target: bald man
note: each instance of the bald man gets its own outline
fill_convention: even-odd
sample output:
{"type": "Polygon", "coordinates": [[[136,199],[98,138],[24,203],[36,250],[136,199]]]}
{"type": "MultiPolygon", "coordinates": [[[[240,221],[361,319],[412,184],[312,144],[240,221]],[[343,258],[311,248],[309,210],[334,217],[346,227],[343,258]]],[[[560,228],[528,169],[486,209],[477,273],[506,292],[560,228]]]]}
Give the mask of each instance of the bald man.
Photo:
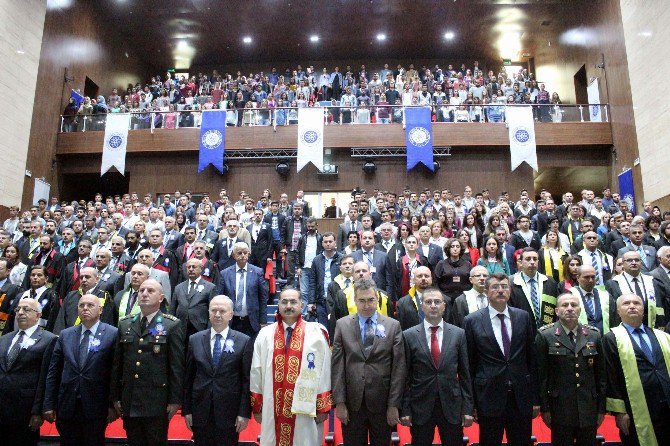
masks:
{"type": "MultiPolygon", "coordinates": [[[[403,331],[423,322],[424,318],[424,314],[421,304],[424,290],[432,286],[432,274],[430,269],[426,266],[418,266],[411,272],[411,280],[413,284],[409,290],[408,294],[399,299],[397,305],[397,318],[401,325],[403,331]]],[[[445,311],[443,316],[446,322],[447,310],[445,306],[445,311]]]]}
{"type": "Polygon", "coordinates": [[[101,320],[106,323],[112,325],[114,324],[114,305],[113,298],[105,291],[98,286],[99,282],[99,273],[97,269],[92,267],[81,268],[80,277],[80,288],[67,294],[58,313],[54,328],[54,333],[59,335],[62,330],[82,323],[78,313],[78,303],[81,297],[86,294],[91,294],[97,296],[100,301],[102,309],[101,320]]]}
{"type": "Polygon", "coordinates": [[[60,436],[61,446],[95,445],[104,445],[106,425],[117,417],[109,402],[111,369],[118,332],[116,328],[100,320],[103,310],[97,295],[85,294],[78,299],[77,310],[81,324],[67,328],[62,331],[54,349],[47,377],[43,414],[44,419],[50,422],[55,420],[60,436]]]}

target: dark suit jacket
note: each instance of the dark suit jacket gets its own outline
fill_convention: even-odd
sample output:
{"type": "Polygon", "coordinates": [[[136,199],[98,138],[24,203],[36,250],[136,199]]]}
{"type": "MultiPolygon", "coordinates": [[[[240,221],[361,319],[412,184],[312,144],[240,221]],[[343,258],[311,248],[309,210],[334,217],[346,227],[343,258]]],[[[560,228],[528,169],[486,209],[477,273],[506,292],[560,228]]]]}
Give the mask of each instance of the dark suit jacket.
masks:
{"type": "MultiPolygon", "coordinates": [[[[662,307],[664,310],[665,315],[662,321],[656,324],[660,326],[666,325],[662,322],[668,322],[670,315],[670,279],[662,266],[659,266],[649,273],[653,278],[653,282],[656,300],[656,305],[662,307]]],[[[657,316],[658,319],[661,316],[657,316]]]]}
{"type": "MultiPolygon", "coordinates": [[[[66,266],[65,273],[63,279],[61,283],[62,288],[58,291],[62,299],[71,291],[78,289],[80,285],[80,268],[78,263],[79,259],[77,258],[76,260],[71,262],[66,266]]],[[[95,263],[94,259],[88,258],[83,267],[95,267],[95,263]]]]}
{"type": "Polygon", "coordinates": [[[93,336],[100,341],[100,346],[89,348],[89,353],[84,364],[80,364],[79,357],[79,348],[81,336],[84,329],[82,324],[62,330],[55,347],[52,356],[46,383],[46,388],[43,411],[56,410],[58,418],[65,420],[75,420],[77,400],[81,400],[82,410],[85,419],[106,419],[110,405],[110,384],[112,364],[118,331],[115,327],[101,322],[93,336]]]}
{"type": "MultiPolygon", "coordinates": [[[[282,240],[283,240],[287,250],[290,251],[292,246],[292,241],[294,230],[294,222],[295,220],[293,216],[285,218],[283,225],[281,229],[282,235],[282,240]]],[[[306,218],[302,215],[299,220],[300,220],[301,231],[300,233],[302,237],[306,232],[306,218]]]]}
{"type": "MultiPolygon", "coordinates": [[[[283,228],[285,220],[286,220],[286,216],[280,212],[276,216],[272,213],[268,213],[263,217],[263,222],[267,223],[270,229],[272,235],[272,221],[273,217],[277,217],[277,225],[278,225],[277,229],[279,233],[280,239],[275,241],[280,241],[282,248],[284,244],[283,235],[282,227],[283,228]]],[[[273,242],[275,240],[273,235],[273,242]]]]}
{"type": "Polygon", "coordinates": [[[267,263],[267,259],[272,257],[272,234],[270,225],[262,221],[256,240],[253,240],[253,224],[248,225],[246,228],[252,237],[251,250],[249,262],[250,263],[264,270],[267,263]]]}
{"type": "MultiPolygon", "coordinates": [[[[338,226],[337,237],[337,247],[338,251],[343,251],[346,246],[347,246],[348,242],[348,234],[351,230],[351,222],[346,222],[348,223],[343,223],[338,226]]],[[[362,230],[362,225],[360,221],[356,221],[356,231],[360,234],[362,230]]]]}
{"type": "Polygon", "coordinates": [[[171,300],[170,313],[177,317],[183,325],[187,337],[195,333],[206,329],[209,325],[209,312],[208,314],[209,303],[215,294],[215,285],[201,278],[193,291],[189,293],[190,280],[186,280],[175,287],[175,290],[171,300]]]}
{"type": "Polygon", "coordinates": [[[506,406],[507,383],[510,383],[520,412],[531,416],[532,406],[539,406],[540,402],[538,386],[537,365],[533,349],[536,329],[531,317],[527,312],[508,306],[512,327],[512,332],[509,359],[506,359],[496,340],[487,307],[470,314],[464,320],[474,394],[476,408],[480,416],[501,417],[506,406]]]}
{"type": "MultiPolygon", "coordinates": [[[[231,250],[231,254],[229,257],[228,250],[228,239],[227,238],[220,240],[216,241],[211,253],[209,257],[215,264],[216,262],[218,268],[221,272],[227,268],[235,264],[235,261],[232,256],[232,248],[231,250]]],[[[243,240],[236,238],[233,243],[234,244],[243,240]]]]}
{"type": "MultiPolygon", "coordinates": [[[[403,269],[402,260],[404,254],[394,261],[393,261],[391,257],[387,256],[387,268],[389,271],[389,276],[392,280],[390,284],[391,287],[389,297],[396,302],[402,296],[402,273],[403,269]]],[[[430,264],[429,260],[419,252],[419,258],[417,266],[425,266],[429,268],[432,274],[433,268],[430,264]]],[[[402,328],[403,330],[412,326],[417,324],[413,324],[402,328]]]]}
{"type": "MultiPolygon", "coordinates": [[[[267,305],[269,290],[268,283],[264,276],[264,270],[247,263],[245,276],[246,280],[246,308],[250,323],[253,329],[258,332],[263,324],[267,323],[267,305]]],[[[223,294],[230,297],[234,303],[236,296],[236,264],[233,265],[222,271],[216,291],[216,295],[223,294]]]]}
{"type": "Polygon", "coordinates": [[[169,277],[171,288],[173,291],[178,282],[180,273],[179,265],[175,254],[171,251],[163,246],[161,245],[159,255],[154,262],[153,268],[166,272],[169,277]]]}
{"type": "Polygon", "coordinates": [[[114,271],[109,270],[109,271],[105,273],[100,275],[98,285],[98,289],[101,289],[109,293],[110,296],[113,296],[124,288],[125,281],[124,280],[125,276],[114,271]]]}
{"type": "MultiPolygon", "coordinates": [[[[66,296],[58,313],[53,330],[55,334],[59,334],[63,330],[74,325],[78,317],[78,306],[79,300],[82,295],[79,289],[71,292],[66,296]]],[[[114,303],[113,298],[110,294],[96,286],[93,290],[90,291],[86,294],[92,294],[104,300],[104,304],[102,307],[101,321],[111,325],[115,325],[114,314],[114,303]]]]}
{"type": "Polygon", "coordinates": [[[168,234],[167,230],[164,236],[165,241],[164,244],[165,248],[173,252],[180,246],[184,243],[184,235],[175,230],[173,230],[168,234]]]}
{"type": "Polygon", "coordinates": [[[365,355],[357,313],[337,320],[332,353],[332,395],[334,404],[345,403],[350,413],[360,410],[364,398],[367,409],[373,413],[383,413],[390,407],[402,408],[402,395],[406,377],[405,353],[400,325],[397,321],[377,313],[377,324],[384,327],[384,337],[376,335],[369,355],[365,355]]]}
{"type": "MultiPolygon", "coordinates": [[[[307,246],[307,235],[305,230],[299,240],[298,245],[298,264],[295,266],[298,268],[302,268],[305,262],[305,254],[307,246]]],[[[322,240],[323,238],[322,234],[316,232],[316,254],[317,256],[323,252],[322,240]]]]}
{"type": "MultiPolygon", "coordinates": [[[[397,318],[403,331],[408,329],[422,322],[420,319],[416,303],[413,297],[408,294],[399,299],[396,306],[397,318]]],[[[449,318],[449,309],[447,305],[442,319],[446,322],[449,318]]],[[[444,296],[445,301],[449,299],[444,296]]]]}
{"type": "MultiPolygon", "coordinates": [[[[443,252],[441,248],[436,244],[430,243],[427,256],[425,256],[428,262],[427,266],[433,271],[438,262],[443,259],[443,252]]],[[[424,256],[424,251],[420,241],[419,243],[418,252],[421,256],[424,256]]]]}
{"type": "Polygon", "coordinates": [[[428,423],[431,419],[436,398],[439,398],[444,416],[449,424],[460,425],[463,415],[473,414],[474,405],[465,333],[462,329],[444,322],[439,367],[435,366],[427,340],[423,322],[403,332],[407,369],[407,377],[403,400],[402,415],[411,415],[413,424],[422,425],[428,423]]]}
{"type": "Polygon", "coordinates": [[[449,322],[452,324],[462,328],[464,327],[464,320],[467,315],[470,314],[468,305],[466,295],[462,293],[458,296],[454,300],[449,313],[449,322]]]}
{"type": "MultiPolygon", "coordinates": [[[[47,282],[52,284],[52,288],[57,292],[62,289],[62,282],[67,264],[64,256],[54,249],[47,255],[48,257],[44,263],[44,266],[46,270],[47,278],[47,282]]],[[[30,273],[33,265],[39,264],[38,254],[36,254],[30,262],[27,269],[22,287],[27,290],[30,286],[30,273]]]]}
{"type": "MultiPolygon", "coordinates": [[[[309,303],[313,303],[320,307],[326,311],[327,306],[324,294],[325,266],[325,257],[322,252],[316,256],[312,262],[311,270],[309,271],[310,277],[309,284],[309,303]]],[[[330,265],[331,283],[339,273],[340,260],[342,256],[339,252],[335,252],[330,265]]]]}
{"type": "Polygon", "coordinates": [[[627,246],[625,242],[622,238],[621,238],[614,240],[610,245],[610,247],[608,253],[610,253],[614,258],[618,258],[619,251],[627,246]]]}
{"type": "MultiPolygon", "coordinates": [[[[387,254],[381,250],[373,249],[373,266],[376,270],[372,274],[373,279],[380,290],[385,292],[390,297],[393,290],[393,280],[392,273],[388,267],[387,269],[387,254]]],[[[364,261],[363,251],[360,249],[351,254],[356,262],[364,261]]]]}
{"type": "MultiPolygon", "coordinates": [[[[512,282],[514,279],[510,276],[511,288],[511,294],[509,302],[510,306],[526,311],[530,315],[532,320],[536,323],[533,311],[525,294],[522,287],[512,282]]],[[[547,277],[547,281],[544,281],[542,293],[548,295],[556,297],[559,295],[558,286],[555,280],[551,277],[547,277]]],[[[538,299],[542,298],[541,297],[538,292],[538,299]]],[[[556,321],[555,316],[552,322],[556,321]]],[[[539,326],[535,327],[539,329],[539,326]]]]}
{"type": "MultiPolygon", "coordinates": [[[[657,267],[656,248],[652,246],[645,245],[641,245],[646,255],[646,262],[643,258],[642,267],[642,273],[648,274],[657,267]]],[[[632,246],[627,246],[620,249],[615,257],[621,257],[627,252],[636,250],[632,246]]]]}
{"type": "Polygon", "coordinates": [[[13,327],[7,327],[11,319],[13,323],[13,313],[16,302],[22,293],[22,289],[9,281],[9,277],[0,289],[0,334],[3,334],[7,332],[13,331],[13,327]]]}
{"type": "Polygon", "coordinates": [[[513,246],[515,250],[522,249],[528,247],[538,250],[541,248],[541,239],[538,233],[533,231],[533,235],[530,244],[527,244],[526,241],[518,231],[514,231],[511,236],[510,244],[513,246]]]}
{"type": "Polygon", "coordinates": [[[0,337],[0,418],[3,424],[10,424],[27,426],[31,415],[41,415],[43,403],[46,379],[51,358],[57,336],[49,332],[38,328],[30,338],[36,342],[27,348],[22,348],[12,366],[8,367],[7,356],[12,341],[19,331],[18,329],[0,337]]]}
{"type": "MultiPolygon", "coordinates": [[[[303,213],[302,215],[306,218],[310,216],[311,215],[310,210],[309,203],[303,200],[302,203],[303,213]]],[[[298,204],[297,200],[294,200],[290,202],[289,207],[291,209],[293,209],[294,204],[298,204]]]]}
{"type": "MultiPolygon", "coordinates": [[[[232,353],[223,351],[218,367],[213,364],[210,342],[211,329],[206,329],[189,337],[184,389],[184,401],[182,414],[192,414],[194,426],[215,426],[219,428],[233,428],[237,417],[250,418],[251,410],[249,389],[250,371],[253,352],[253,341],[244,333],[229,329],[227,339],[234,341],[232,353]],[[215,414],[214,419],[210,419],[210,413],[215,414]]],[[[223,342],[222,349],[225,345],[225,339],[223,342]]]]}
{"type": "Polygon", "coordinates": [[[619,248],[625,246],[625,244],[621,244],[621,246],[614,251],[612,247],[613,243],[618,240],[622,240],[621,234],[615,229],[607,232],[604,238],[604,251],[613,256],[616,256],[619,248]]]}

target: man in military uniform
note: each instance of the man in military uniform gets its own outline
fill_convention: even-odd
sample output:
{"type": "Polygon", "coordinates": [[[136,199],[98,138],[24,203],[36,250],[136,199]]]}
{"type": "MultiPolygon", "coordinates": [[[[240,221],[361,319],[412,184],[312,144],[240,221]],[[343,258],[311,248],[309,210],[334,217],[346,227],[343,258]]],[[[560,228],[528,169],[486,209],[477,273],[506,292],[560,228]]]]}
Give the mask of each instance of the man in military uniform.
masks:
{"type": "Polygon", "coordinates": [[[146,279],[139,288],[140,314],[126,316],[119,321],[119,333],[112,373],[111,394],[115,409],[122,418],[130,446],[166,445],[168,426],[170,420],[180,407],[182,399],[182,385],[185,362],[185,337],[182,325],[176,317],[160,312],[160,306],[165,296],[161,286],[155,279],[146,279]]]}
{"type": "Polygon", "coordinates": [[[605,410],[605,385],[606,379],[600,333],[595,327],[578,323],[581,310],[581,300],[570,292],[558,296],[556,311],[559,321],[541,327],[535,340],[540,381],[541,413],[543,421],[551,430],[552,445],[557,446],[569,445],[592,446],[596,445],[596,430],[603,421],[605,410]]]}

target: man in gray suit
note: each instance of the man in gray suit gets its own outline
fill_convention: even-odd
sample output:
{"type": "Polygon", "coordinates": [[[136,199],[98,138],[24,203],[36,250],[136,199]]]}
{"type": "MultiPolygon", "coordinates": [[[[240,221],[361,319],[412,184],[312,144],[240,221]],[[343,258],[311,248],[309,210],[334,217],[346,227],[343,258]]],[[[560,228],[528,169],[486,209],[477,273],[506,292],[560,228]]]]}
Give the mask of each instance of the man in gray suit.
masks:
{"type": "Polygon", "coordinates": [[[363,261],[369,264],[372,277],[378,289],[384,292],[392,298],[394,298],[393,293],[393,287],[392,283],[394,279],[390,267],[387,268],[387,254],[383,251],[375,248],[375,241],[374,232],[370,231],[366,231],[362,233],[361,244],[361,248],[353,253],[355,262],[363,261]]]}
{"type": "Polygon", "coordinates": [[[338,230],[337,239],[337,243],[338,251],[342,252],[347,245],[348,241],[348,236],[349,232],[353,231],[360,232],[362,229],[362,224],[358,220],[358,209],[354,208],[349,208],[348,215],[349,219],[343,223],[339,225],[338,230]]]}
{"type": "Polygon", "coordinates": [[[663,316],[657,316],[657,319],[663,319],[656,323],[660,326],[663,326],[668,322],[670,314],[670,246],[663,246],[657,250],[657,258],[660,265],[649,274],[653,277],[653,284],[655,292],[656,304],[664,309],[663,316]]]}
{"type": "Polygon", "coordinates": [[[618,250],[617,257],[622,257],[626,252],[633,251],[639,252],[642,260],[642,273],[649,274],[657,266],[656,261],[656,251],[655,247],[643,244],[644,230],[642,226],[638,225],[631,225],[629,234],[630,242],[628,245],[623,247],[618,250]]]}
{"type": "MultiPolygon", "coordinates": [[[[147,266],[150,270],[149,278],[153,279],[160,283],[163,288],[165,296],[165,303],[168,308],[171,304],[172,296],[172,290],[168,273],[157,269],[153,267],[155,260],[154,255],[150,249],[143,249],[137,254],[138,263],[147,266]]],[[[127,289],[130,284],[130,275],[126,274],[125,278],[124,289],[127,289]]]]}
{"type": "Polygon", "coordinates": [[[184,281],[176,286],[170,310],[170,312],[180,320],[184,326],[187,338],[194,334],[207,328],[209,319],[209,304],[215,293],[215,285],[205,280],[201,277],[202,271],[202,261],[194,258],[187,261],[186,266],[188,280],[184,281]]]}
{"type": "Polygon", "coordinates": [[[400,325],[397,321],[378,313],[377,291],[374,281],[367,279],[362,279],[354,284],[355,302],[358,313],[338,319],[336,326],[332,357],[332,389],[333,401],[336,406],[336,415],[341,422],[344,442],[348,446],[368,446],[368,432],[371,446],[388,446],[391,438],[391,430],[399,421],[399,414],[406,375],[405,354],[400,325]]]}
{"type": "Polygon", "coordinates": [[[413,445],[432,445],[436,426],[439,430],[441,445],[457,446],[463,443],[463,427],[472,426],[474,405],[470,376],[468,354],[464,330],[443,321],[443,316],[446,306],[444,297],[438,288],[430,287],[423,291],[422,311],[425,316],[424,321],[403,332],[407,367],[407,382],[403,399],[401,424],[410,427],[413,445]]]}

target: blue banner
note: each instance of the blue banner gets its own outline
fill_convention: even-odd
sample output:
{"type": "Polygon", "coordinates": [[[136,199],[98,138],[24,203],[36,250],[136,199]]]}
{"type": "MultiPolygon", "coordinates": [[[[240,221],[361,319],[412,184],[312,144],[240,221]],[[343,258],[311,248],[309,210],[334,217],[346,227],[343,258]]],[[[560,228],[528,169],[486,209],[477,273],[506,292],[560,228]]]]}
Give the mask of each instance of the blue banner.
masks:
{"type": "Polygon", "coordinates": [[[199,162],[198,173],[202,172],[211,163],[219,172],[223,174],[226,120],[226,110],[209,110],[202,112],[202,119],[200,135],[199,162]]]}
{"type": "Polygon", "coordinates": [[[78,92],[73,89],[71,91],[71,97],[74,101],[78,108],[79,108],[84,101],[84,97],[78,92]]]}
{"type": "Polygon", "coordinates": [[[629,209],[636,213],[635,198],[634,186],[633,179],[633,169],[629,169],[618,175],[618,182],[619,186],[620,198],[623,201],[627,201],[629,205],[629,209]]]}
{"type": "Polygon", "coordinates": [[[430,108],[405,108],[406,137],[407,163],[407,172],[421,162],[430,170],[434,172],[433,157],[433,146],[431,116],[431,112],[430,108]]]}

